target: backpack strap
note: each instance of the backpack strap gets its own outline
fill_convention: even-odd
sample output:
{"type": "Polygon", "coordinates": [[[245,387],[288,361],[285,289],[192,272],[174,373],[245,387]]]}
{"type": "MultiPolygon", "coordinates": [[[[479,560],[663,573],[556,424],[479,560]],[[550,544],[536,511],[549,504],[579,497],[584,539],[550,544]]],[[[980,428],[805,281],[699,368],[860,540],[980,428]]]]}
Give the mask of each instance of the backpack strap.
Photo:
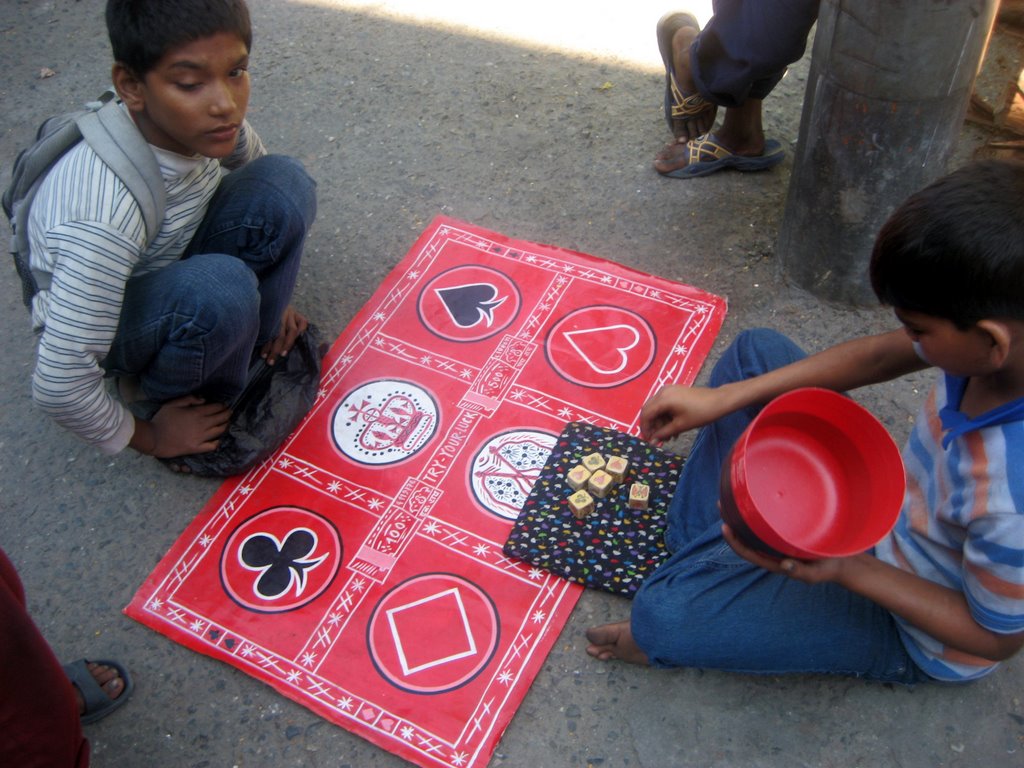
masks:
{"type": "Polygon", "coordinates": [[[157,234],[162,224],[166,201],[166,191],[162,174],[152,150],[126,111],[115,100],[107,103],[98,110],[84,113],[76,120],[83,138],[96,153],[126,185],[140,207],[146,227],[147,239],[152,240],[157,234]]]}
{"type": "Polygon", "coordinates": [[[12,181],[3,194],[3,208],[11,223],[12,233],[10,250],[22,285],[22,296],[25,306],[29,308],[41,282],[46,282],[45,275],[32,271],[29,257],[28,214],[36,194],[51,166],[71,147],[78,143],[81,138],[80,132],[74,120],[62,120],[58,117],[44,122],[37,135],[35,145],[22,151],[18,156],[12,170],[12,181]],[[45,141],[45,149],[40,147],[45,141]]]}
{"type": "Polygon", "coordinates": [[[164,217],[166,202],[165,184],[154,154],[128,114],[120,107],[114,88],[109,88],[81,111],[54,116],[43,122],[38,131],[35,143],[21,152],[15,161],[10,185],[3,192],[2,205],[12,227],[11,252],[22,286],[23,301],[30,309],[35,293],[48,287],[48,276],[31,269],[29,256],[28,215],[36,193],[53,164],[83,138],[122,181],[138,204],[144,220],[147,241],[151,241],[158,233],[164,217]]]}

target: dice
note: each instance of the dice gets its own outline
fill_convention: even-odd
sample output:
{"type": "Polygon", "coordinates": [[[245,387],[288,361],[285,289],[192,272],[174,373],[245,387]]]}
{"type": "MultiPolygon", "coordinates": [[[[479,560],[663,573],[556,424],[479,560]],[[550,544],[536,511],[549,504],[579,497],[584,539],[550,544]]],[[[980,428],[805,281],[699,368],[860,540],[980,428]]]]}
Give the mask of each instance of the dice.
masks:
{"type": "Polygon", "coordinates": [[[575,491],[585,488],[592,474],[593,473],[581,464],[572,468],[566,475],[566,479],[570,487],[575,491]]]}
{"type": "Polygon", "coordinates": [[[604,471],[611,475],[616,483],[622,483],[625,479],[629,467],[629,463],[628,459],[616,455],[612,455],[607,458],[604,471]]]}
{"type": "Polygon", "coordinates": [[[612,476],[603,470],[598,470],[590,476],[587,485],[587,489],[594,498],[604,498],[615,484],[612,476]]]}
{"type": "Polygon", "coordinates": [[[568,500],[569,506],[572,513],[577,519],[583,519],[590,514],[594,512],[595,506],[594,500],[587,491],[581,489],[572,494],[568,500]]]}
{"type": "Polygon", "coordinates": [[[639,510],[646,510],[648,507],[650,491],[650,487],[644,483],[634,482],[630,487],[627,505],[629,508],[639,510]]]}
{"type": "Polygon", "coordinates": [[[588,455],[583,458],[582,461],[583,466],[592,473],[602,469],[605,467],[605,458],[599,453],[595,452],[588,455]]]}

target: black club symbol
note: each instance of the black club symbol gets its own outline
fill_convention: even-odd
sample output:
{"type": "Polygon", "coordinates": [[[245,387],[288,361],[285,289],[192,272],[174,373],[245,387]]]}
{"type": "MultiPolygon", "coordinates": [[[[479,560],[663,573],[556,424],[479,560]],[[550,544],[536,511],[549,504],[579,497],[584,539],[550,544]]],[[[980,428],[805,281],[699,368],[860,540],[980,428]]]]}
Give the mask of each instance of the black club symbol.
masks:
{"type": "Polygon", "coordinates": [[[317,537],[313,532],[303,528],[290,531],[282,544],[271,534],[263,533],[255,534],[247,538],[242,545],[239,555],[242,564],[249,569],[262,571],[255,584],[255,592],[265,599],[277,599],[294,587],[296,596],[302,595],[306,584],[306,572],[323,561],[327,554],[312,558],[308,557],[317,546],[317,537]]]}

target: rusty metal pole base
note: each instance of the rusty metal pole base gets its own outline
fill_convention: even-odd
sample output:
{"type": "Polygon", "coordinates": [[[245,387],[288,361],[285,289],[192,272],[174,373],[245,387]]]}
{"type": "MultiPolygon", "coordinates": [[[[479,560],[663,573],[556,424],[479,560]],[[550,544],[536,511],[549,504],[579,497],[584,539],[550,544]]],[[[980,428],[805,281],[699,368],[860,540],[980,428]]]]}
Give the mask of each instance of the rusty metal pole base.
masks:
{"type": "Polygon", "coordinates": [[[939,3],[916,0],[822,0],[796,153],[777,250],[785,276],[821,299],[852,305],[872,305],[876,302],[867,278],[867,267],[875,234],[893,209],[908,196],[944,173],[960,131],[998,6],[997,0],[948,0],[939,3]]]}

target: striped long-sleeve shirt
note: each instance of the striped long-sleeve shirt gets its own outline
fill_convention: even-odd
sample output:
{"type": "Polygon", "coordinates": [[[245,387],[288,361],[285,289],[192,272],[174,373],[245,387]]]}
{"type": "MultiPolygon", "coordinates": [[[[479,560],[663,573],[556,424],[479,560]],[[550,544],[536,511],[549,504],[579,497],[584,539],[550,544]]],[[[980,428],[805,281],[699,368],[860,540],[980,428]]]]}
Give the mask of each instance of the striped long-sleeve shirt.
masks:
{"type": "Polygon", "coordinates": [[[179,259],[198,228],[222,176],[222,168],[236,168],[266,152],[257,135],[244,122],[235,151],[223,161],[198,156],[186,157],[153,147],[167,192],[164,220],[157,235],[148,244],[142,212],[125,185],[85,142],[81,142],[57,162],[41,185],[29,214],[30,264],[39,277],[40,289],[32,303],[32,323],[39,336],[32,390],[34,402],[66,429],[107,453],[117,453],[129,443],[134,430],[134,419],[107,391],[100,363],[107,355],[117,329],[126,282],[130,277],[157,270],[179,259]]]}
{"type": "MultiPolygon", "coordinates": [[[[907,490],[901,515],[894,530],[876,549],[877,557],[898,567],[963,593],[975,622],[992,632],[1009,634],[1024,631],[1024,399],[1008,403],[973,420],[958,411],[966,380],[946,375],[937,382],[925,402],[903,453],[907,476],[907,490]]],[[[896,617],[906,646],[914,661],[933,678],[955,681],[979,678],[995,669],[993,662],[956,651],[896,617]]]]}

